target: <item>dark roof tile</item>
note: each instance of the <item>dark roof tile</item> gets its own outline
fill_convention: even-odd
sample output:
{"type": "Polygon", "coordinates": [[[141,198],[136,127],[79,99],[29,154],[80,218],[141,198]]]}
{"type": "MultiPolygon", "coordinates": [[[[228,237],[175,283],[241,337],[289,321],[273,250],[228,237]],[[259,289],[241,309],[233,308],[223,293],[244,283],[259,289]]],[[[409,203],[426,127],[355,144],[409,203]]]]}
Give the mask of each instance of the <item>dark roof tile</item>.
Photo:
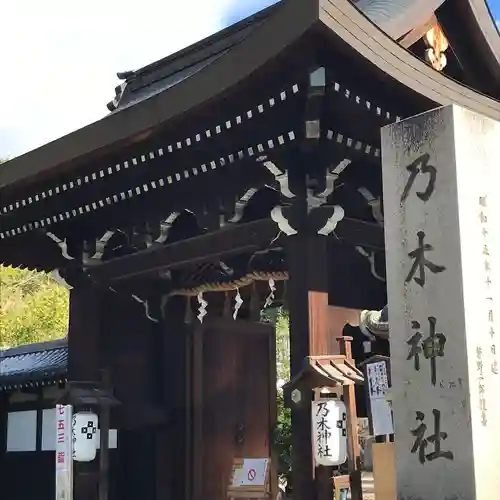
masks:
{"type": "Polygon", "coordinates": [[[42,385],[46,383],[53,383],[63,378],[67,371],[68,351],[66,339],[59,340],[36,344],[0,351],[0,391],[5,390],[23,387],[30,385],[42,385]]]}

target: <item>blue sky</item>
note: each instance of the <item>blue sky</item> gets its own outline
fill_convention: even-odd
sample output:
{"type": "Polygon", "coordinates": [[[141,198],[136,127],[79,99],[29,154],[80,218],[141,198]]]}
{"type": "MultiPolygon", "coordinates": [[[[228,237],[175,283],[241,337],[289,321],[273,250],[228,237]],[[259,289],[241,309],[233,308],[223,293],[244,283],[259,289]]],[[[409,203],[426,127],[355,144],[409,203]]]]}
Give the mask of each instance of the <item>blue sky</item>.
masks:
{"type": "Polygon", "coordinates": [[[488,3],[492,12],[493,16],[498,20],[500,19],[500,0],[488,0],[488,3]]]}
{"type": "MultiPolygon", "coordinates": [[[[87,0],[83,2],[69,2],[65,0],[23,0],[16,2],[6,2],[2,7],[2,28],[0,32],[0,66],[2,70],[0,81],[0,157],[16,156],[99,119],[107,114],[106,103],[113,98],[114,88],[118,83],[116,72],[138,68],[167,55],[211,34],[232,23],[271,4],[275,0],[185,0],[178,2],[171,0],[141,0],[138,5],[135,0],[87,0]]],[[[500,19],[500,0],[489,0],[495,19],[500,19]]]]}
{"type": "Polygon", "coordinates": [[[2,70],[0,81],[0,157],[13,157],[28,151],[99,119],[108,113],[106,105],[114,96],[114,88],[119,82],[116,77],[116,72],[139,68],[191,44],[272,3],[272,0],[185,0],[178,2],[171,0],[142,0],[138,3],[134,0],[87,0],[83,2],[69,2],[65,0],[23,0],[2,4],[2,28],[0,32],[0,66],[2,70]]]}

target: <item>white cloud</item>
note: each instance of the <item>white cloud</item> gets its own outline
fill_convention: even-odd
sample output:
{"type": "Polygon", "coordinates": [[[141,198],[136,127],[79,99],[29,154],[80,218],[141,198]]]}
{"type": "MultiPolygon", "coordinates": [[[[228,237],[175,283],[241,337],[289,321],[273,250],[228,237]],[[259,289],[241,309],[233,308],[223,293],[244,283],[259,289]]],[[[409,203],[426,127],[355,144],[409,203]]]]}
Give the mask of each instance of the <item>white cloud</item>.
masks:
{"type": "Polygon", "coordinates": [[[15,2],[6,2],[2,7],[2,28],[0,32],[0,65],[2,72],[0,83],[0,157],[18,155],[101,118],[107,113],[106,103],[114,97],[114,88],[118,83],[116,72],[137,68],[161,58],[218,30],[231,0],[185,0],[179,3],[172,0],[88,0],[84,2],[71,2],[60,0],[22,0],[15,2]]]}

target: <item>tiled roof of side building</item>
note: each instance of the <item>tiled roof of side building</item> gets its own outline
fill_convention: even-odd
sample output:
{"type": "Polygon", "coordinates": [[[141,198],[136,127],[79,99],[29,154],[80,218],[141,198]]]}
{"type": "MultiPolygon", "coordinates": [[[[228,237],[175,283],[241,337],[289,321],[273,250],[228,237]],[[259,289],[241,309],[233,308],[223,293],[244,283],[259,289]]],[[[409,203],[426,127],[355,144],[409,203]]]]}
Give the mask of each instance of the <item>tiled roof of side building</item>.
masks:
{"type": "Polygon", "coordinates": [[[67,372],[68,351],[66,338],[52,341],[27,345],[0,351],[0,391],[16,389],[24,387],[47,385],[55,383],[64,379],[67,372]]]}

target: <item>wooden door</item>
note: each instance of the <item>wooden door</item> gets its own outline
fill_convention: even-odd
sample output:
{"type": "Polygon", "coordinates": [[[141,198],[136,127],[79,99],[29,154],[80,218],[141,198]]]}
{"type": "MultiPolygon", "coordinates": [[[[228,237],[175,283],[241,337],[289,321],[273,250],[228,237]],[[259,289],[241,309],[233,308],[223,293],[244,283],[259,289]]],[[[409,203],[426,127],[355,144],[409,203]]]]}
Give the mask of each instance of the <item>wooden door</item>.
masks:
{"type": "Polygon", "coordinates": [[[194,472],[193,477],[193,500],[226,500],[227,490],[234,458],[258,458],[271,456],[271,436],[276,414],[276,386],[275,341],[274,327],[270,325],[240,321],[220,321],[205,324],[195,335],[193,380],[195,401],[193,443],[194,472]]]}
{"type": "Polygon", "coordinates": [[[116,466],[112,469],[113,476],[111,479],[112,488],[116,500],[128,500],[149,499],[154,500],[156,496],[155,437],[154,428],[144,427],[132,430],[123,430],[120,432],[119,455],[116,466]]]}

